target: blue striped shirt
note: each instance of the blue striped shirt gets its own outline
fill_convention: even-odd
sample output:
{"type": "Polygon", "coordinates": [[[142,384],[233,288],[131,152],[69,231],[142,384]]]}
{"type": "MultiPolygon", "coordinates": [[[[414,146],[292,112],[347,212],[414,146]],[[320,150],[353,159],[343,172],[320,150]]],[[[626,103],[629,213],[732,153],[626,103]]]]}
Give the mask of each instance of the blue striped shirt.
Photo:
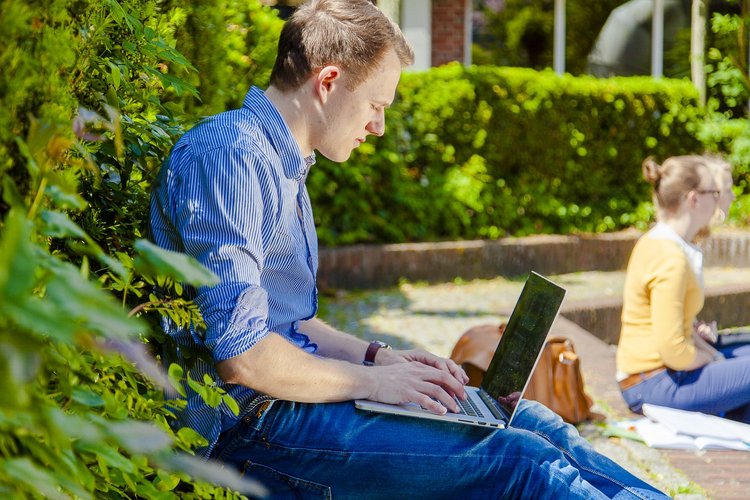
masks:
{"type": "Polygon", "coordinates": [[[318,347],[297,330],[298,322],[313,317],[317,309],[316,275],[318,263],[317,239],[309,197],[305,185],[307,174],[314,161],[314,154],[305,158],[280,114],[260,89],[253,87],[248,93],[241,108],[216,115],[196,125],[177,142],[154,183],[151,201],[151,238],[160,247],[192,256],[220,277],[219,285],[187,290],[187,294],[200,308],[207,328],[180,328],[168,318],[163,318],[163,327],[176,343],[176,352],[165,352],[165,363],[178,362],[193,380],[203,381],[206,373],[240,405],[240,415],[236,417],[225,403],[213,409],[188,387],[187,407],[178,416],[178,425],[191,427],[208,439],[208,445],[197,452],[208,457],[221,433],[235,425],[257,393],[244,386],[222,383],[213,363],[237,356],[251,348],[272,330],[305,350],[313,353],[318,347]]]}

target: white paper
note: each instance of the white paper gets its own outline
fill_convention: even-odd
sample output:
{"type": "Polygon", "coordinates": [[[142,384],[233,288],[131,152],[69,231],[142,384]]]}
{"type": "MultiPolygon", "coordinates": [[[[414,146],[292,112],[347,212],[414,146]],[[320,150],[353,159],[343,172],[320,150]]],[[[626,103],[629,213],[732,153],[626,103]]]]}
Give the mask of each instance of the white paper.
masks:
{"type": "Polygon", "coordinates": [[[692,450],[727,449],[743,451],[750,451],[750,447],[741,440],[731,439],[723,439],[707,437],[698,437],[677,433],[673,431],[661,423],[652,421],[647,418],[643,418],[634,423],[635,430],[649,447],[655,448],[692,450]]]}
{"type": "Polygon", "coordinates": [[[643,412],[648,417],[635,421],[634,426],[638,433],[650,447],[663,448],[704,450],[705,449],[728,449],[750,451],[750,425],[744,424],[719,417],[696,412],[685,411],[648,404],[643,404],[643,412]]]}

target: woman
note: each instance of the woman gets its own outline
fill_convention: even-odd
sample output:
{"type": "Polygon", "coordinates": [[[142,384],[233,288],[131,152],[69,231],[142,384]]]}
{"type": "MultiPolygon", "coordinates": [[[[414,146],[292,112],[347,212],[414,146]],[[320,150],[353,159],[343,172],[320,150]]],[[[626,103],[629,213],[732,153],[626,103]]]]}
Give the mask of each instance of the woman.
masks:
{"type": "Polygon", "coordinates": [[[728,164],[718,157],[690,155],[669,158],[661,165],[648,158],[643,164],[643,176],[653,187],[653,197],[657,212],[657,224],[636,243],[628,263],[623,300],[622,328],[617,353],[617,377],[623,397],[633,412],[640,412],[643,403],[726,416],[750,424],[750,359],[742,357],[750,353],[750,347],[745,346],[724,352],[717,350],[707,339],[715,339],[716,325],[695,321],[704,303],[702,271],[703,256],[700,248],[693,243],[700,234],[707,234],[706,229],[719,211],[725,215],[734,198],[731,188],[731,175],[728,164]]]}

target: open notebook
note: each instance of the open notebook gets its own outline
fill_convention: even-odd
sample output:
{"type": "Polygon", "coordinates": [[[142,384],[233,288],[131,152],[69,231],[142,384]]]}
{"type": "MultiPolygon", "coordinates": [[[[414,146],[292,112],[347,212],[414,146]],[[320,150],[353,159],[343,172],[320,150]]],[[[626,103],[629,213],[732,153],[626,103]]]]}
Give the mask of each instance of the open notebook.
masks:
{"type": "Polygon", "coordinates": [[[480,387],[466,387],[467,401],[456,400],[462,408],[462,413],[449,412],[444,415],[438,415],[427,411],[415,404],[392,405],[365,400],[355,400],[356,407],[363,410],[388,413],[415,417],[457,422],[464,424],[504,428],[510,425],[518,403],[527,387],[545,342],[548,333],[558,313],[566,290],[533,271],[525,284],[480,387]]]}

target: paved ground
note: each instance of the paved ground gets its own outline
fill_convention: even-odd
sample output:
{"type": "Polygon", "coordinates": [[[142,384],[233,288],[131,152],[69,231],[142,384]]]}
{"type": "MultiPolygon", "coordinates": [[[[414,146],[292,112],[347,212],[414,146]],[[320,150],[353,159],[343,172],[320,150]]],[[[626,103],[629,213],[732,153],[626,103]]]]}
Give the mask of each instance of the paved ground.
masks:
{"type": "MultiPolygon", "coordinates": [[[[320,316],[336,327],[367,339],[381,339],[396,347],[421,347],[447,357],[460,334],[473,325],[503,321],[513,307],[523,282],[499,278],[493,280],[455,281],[447,284],[431,285],[405,283],[393,289],[364,292],[338,292],[334,295],[321,298],[320,316]]],[[[750,453],[680,453],[655,450],[632,440],[609,437],[606,424],[583,424],[579,429],[598,450],[679,499],[728,498],[750,498],[750,453]]],[[[557,332],[571,337],[581,358],[588,389],[596,402],[596,409],[607,416],[609,422],[633,417],[622,402],[614,382],[614,349],[561,316],[553,327],[557,332]]],[[[617,297],[621,294],[624,272],[584,272],[550,277],[568,290],[566,301],[581,301],[608,296],[617,297]]],[[[750,282],[750,268],[710,268],[705,271],[706,287],[750,282]]]]}

